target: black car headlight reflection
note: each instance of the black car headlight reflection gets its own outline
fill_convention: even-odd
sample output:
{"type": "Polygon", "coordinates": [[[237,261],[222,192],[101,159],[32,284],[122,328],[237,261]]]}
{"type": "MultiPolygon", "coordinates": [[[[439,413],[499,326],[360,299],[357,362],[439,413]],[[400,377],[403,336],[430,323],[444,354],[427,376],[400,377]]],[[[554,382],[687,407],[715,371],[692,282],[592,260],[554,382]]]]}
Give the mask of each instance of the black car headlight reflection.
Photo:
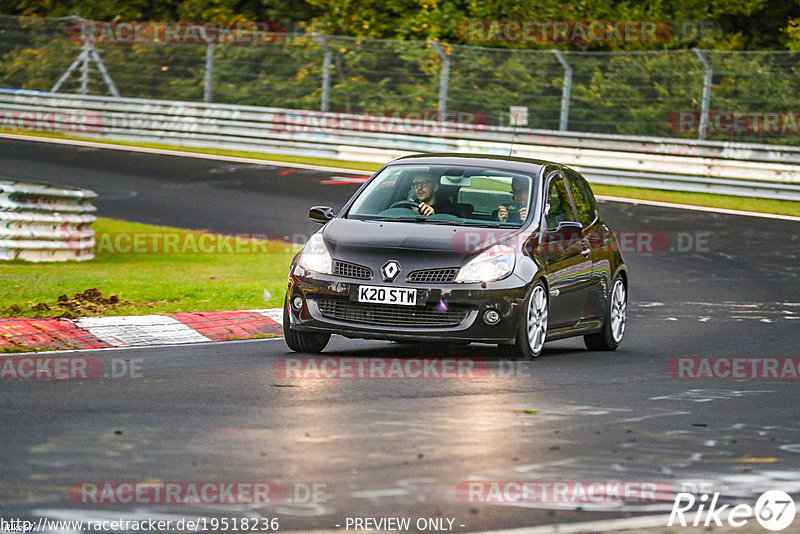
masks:
{"type": "Polygon", "coordinates": [[[332,259],[325,244],[320,231],[311,236],[301,253],[298,259],[298,265],[307,270],[317,272],[323,274],[332,274],[332,259]]]}
{"type": "Polygon", "coordinates": [[[497,280],[509,275],[514,270],[516,255],[514,249],[506,245],[495,245],[480,254],[462,267],[459,271],[454,281],[459,283],[480,282],[487,282],[497,280]]]}

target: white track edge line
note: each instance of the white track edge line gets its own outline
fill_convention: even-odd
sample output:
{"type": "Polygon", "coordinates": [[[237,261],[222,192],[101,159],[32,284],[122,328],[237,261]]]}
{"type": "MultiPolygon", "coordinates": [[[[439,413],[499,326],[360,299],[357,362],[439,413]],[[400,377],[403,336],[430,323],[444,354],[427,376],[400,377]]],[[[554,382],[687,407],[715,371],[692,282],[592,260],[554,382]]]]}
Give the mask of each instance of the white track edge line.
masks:
{"type": "Polygon", "coordinates": [[[272,166],[324,171],[328,172],[367,175],[372,175],[375,171],[349,169],[337,167],[320,166],[308,164],[283,162],[261,159],[229,156],[165,149],[161,149],[88,141],[30,136],[4,133],[0,133],[0,138],[23,140],[97,148],[126,151],[204,159],[272,166]]]}
{"type": "Polygon", "coordinates": [[[201,346],[236,343],[244,343],[283,340],[283,336],[219,341],[212,340],[199,342],[163,344],[118,346],[94,348],[41,351],[16,352],[0,353],[0,358],[11,357],[36,357],[42,355],[56,355],[97,351],[135,350],[138,349],[152,349],[201,346]]]}
{"type": "Polygon", "coordinates": [[[629,203],[660,207],[664,207],[688,210],[727,214],[733,215],[765,218],[800,222],[800,217],[794,216],[747,211],[691,205],[658,201],[635,199],[600,195],[596,195],[597,199],[608,201],[629,203]]]}
{"type": "MultiPolygon", "coordinates": [[[[0,133],[0,138],[4,138],[80,146],[85,146],[118,150],[196,158],[284,167],[317,170],[364,175],[373,173],[369,171],[295,163],[279,162],[275,161],[179,151],[164,149],[158,149],[75,140],[50,138],[23,135],[0,133]]],[[[757,217],[800,222],[800,217],[765,213],[699,206],[666,202],[598,195],[595,197],[602,200],[671,208],[745,216],[757,217]]]]}

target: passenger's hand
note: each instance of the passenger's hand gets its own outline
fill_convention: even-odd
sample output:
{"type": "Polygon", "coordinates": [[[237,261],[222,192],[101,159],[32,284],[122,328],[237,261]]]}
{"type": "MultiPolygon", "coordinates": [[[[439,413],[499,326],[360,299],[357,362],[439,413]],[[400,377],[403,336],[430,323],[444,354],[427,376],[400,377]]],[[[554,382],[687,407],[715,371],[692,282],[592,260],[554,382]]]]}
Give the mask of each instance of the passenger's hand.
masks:
{"type": "Polygon", "coordinates": [[[419,211],[422,215],[427,216],[433,215],[435,212],[434,208],[430,205],[427,204],[423,202],[420,202],[419,207],[419,211]]]}
{"type": "Polygon", "coordinates": [[[508,211],[506,206],[504,205],[500,205],[498,209],[497,217],[499,222],[506,222],[508,218],[508,211]]]}

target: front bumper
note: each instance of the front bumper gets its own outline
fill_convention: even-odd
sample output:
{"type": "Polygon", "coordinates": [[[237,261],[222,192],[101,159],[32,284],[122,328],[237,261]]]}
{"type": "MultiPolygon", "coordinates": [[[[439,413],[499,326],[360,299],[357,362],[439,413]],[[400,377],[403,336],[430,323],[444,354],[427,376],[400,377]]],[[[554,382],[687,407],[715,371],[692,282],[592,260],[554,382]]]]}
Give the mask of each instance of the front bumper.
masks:
{"type": "Polygon", "coordinates": [[[503,344],[514,343],[518,330],[520,310],[527,294],[527,282],[514,274],[496,282],[467,284],[445,283],[440,284],[382,283],[372,280],[364,281],[307,271],[294,264],[289,277],[287,303],[291,328],[295,330],[331,333],[353,338],[376,339],[402,341],[436,341],[454,343],[482,342],[503,344]],[[362,304],[357,301],[357,288],[362,285],[415,288],[418,295],[416,306],[362,304]],[[489,325],[483,319],[484,312],[495,309],[501,317],[497,324],[489,325]],[[302,297],[302,307],[297,311],[291,304],[295,296],[302,297]]]}

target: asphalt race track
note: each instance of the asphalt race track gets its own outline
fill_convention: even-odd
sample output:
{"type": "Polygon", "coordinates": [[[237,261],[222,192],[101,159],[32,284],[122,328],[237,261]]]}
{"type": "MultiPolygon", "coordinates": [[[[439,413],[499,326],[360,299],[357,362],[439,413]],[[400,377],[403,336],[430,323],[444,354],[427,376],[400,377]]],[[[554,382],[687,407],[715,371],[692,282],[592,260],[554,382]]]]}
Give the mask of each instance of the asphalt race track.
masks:
{"type": "MultiPolygon", "coordinates": [[[[144,153],[11,140],[0,138],[1,176],[7,179],[41,181],[91,189],[100,195],[95,203],[101,216],[153,224],[224,232],[264,234],[282,238],[297,234],[306,236],[320,228],[308,219],[310,192],[315,190],[314,203],[341,207],[358,187],[358,175],[343,173],[338,175],[327,172],[250,164],[234,164],[223,161],[178,157],[155,156],[144,153]]],[[[364,172],[364,179],[372,173],[364,172]]]]}
{"type": "MultiPolygon", "coordinates": [[[[543,356],[529,364],[500,361],[490,346],[413,345],[334,338],[323,355],[357,359],[471,358],[490,361],[492,373],[453,379],[284,379],[285,358],[294,356],[281,339],[171,347],[88,352],[108,365],[125,360],[140,367],[141,378],[0,381],[0,513],[3,517],[67,519],[278,517],[281,530],[345,528],[348,518],[411,517],[411,530],[468,532],[670,513],[677,490],[720,495],[718,503],[754,505],[763,492],[778,489],[800,498],[800,390],[796,379],[675,379],[675,358],[748,358],[747,370],[755,359],[800,358],[800,227],[797,222],[606,202],[600,208],[614,230],[630,237],[625,254],[631,278],[628,328],[621,348],[615,353],[589,353],[578,338],[546,345],[543,356]],[[285,501],[271,504],[85,504],[68,489],[83,482],[274,482],[287,490],[285,501]],[[556,498],[523,502],[508,494],[490,504],[457,492],[467,481],[547,483],[629,482],[658,484],[658,497],[640,502],[569,503],[556,498]],[[444,518],[444,522],[415,525],[419,518],[444,518]]],[[[97,190],[99,215],[151,223],[228,232],[267,232],[290,236],[318,228],[306,218],[312,204],[342,205],[358,185],[332,185],[330,173],[0,139],[2,178],[40,180],[97,190]]]]}

